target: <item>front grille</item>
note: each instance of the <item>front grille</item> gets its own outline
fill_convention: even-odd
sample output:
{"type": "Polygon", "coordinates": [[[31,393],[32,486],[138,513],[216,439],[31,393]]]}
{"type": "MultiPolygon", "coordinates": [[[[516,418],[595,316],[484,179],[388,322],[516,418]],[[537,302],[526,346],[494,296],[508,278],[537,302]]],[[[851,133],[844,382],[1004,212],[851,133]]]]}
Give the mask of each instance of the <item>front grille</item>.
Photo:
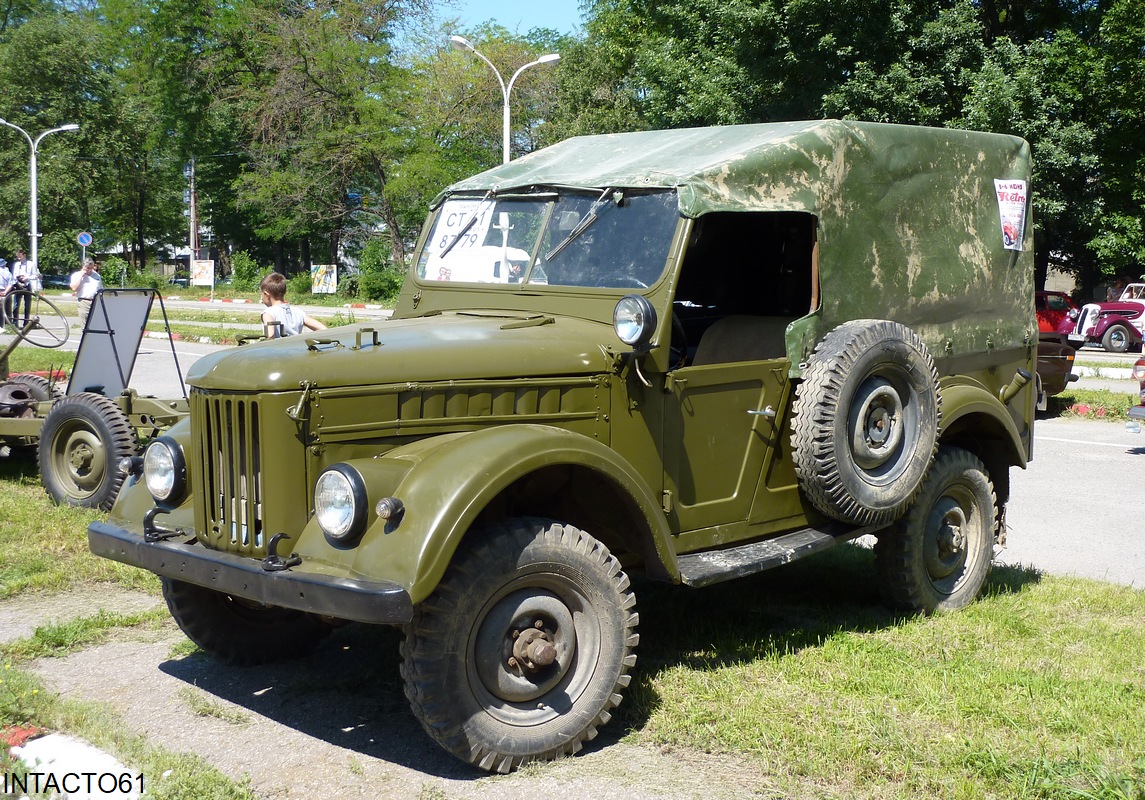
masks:
{"type": "Polygon", "coordinates": [[[192,452],[192,463],[197,471],[195,486],[201,488],[198,497],[205,524],[201,527],[212,547],[253,556],[265,556],[264,525],[264,491],[260,449],[260,416],[258,400],[251,398],[213,395],[196,391],[191,398],[197,453],[192,452]]]}

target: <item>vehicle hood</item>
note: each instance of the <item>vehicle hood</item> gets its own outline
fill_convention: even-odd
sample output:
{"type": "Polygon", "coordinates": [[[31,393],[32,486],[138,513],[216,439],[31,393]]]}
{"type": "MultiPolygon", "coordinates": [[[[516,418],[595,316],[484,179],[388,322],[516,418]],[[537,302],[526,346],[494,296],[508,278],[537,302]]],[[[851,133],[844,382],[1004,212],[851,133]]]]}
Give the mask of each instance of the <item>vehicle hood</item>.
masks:
{"type": "Polygon", "coordinates": [[[317,387],[358,386],[389,383],[561,376],[593,374],[608,370],[612,364],[604,348],[620,346],[610,325],[575,318],[513,312],[473,311],[438,314],[424,317],[365,323],[237,347],[201,358],[189,369],[187,383],[198,389],[242,392],[295,390],[307,380],[317,387]]]}

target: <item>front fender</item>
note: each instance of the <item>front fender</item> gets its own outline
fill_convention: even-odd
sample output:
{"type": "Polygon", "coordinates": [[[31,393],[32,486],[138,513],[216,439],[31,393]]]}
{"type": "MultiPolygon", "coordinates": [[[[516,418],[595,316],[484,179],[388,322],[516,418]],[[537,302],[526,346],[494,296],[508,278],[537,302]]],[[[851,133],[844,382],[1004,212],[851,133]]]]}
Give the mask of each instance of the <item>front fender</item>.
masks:
{"type": "MultiPolygon", "coordinates": [[[[670,577],[678,575],[670,532],[652,490],[615,451],[595,440],[562,429],[541,425],[513,425],[430,438],[392,450],[377,458],[349,461],[365,479],[370,508],[369,526],[356,548],[336,559],[349,566],[353,577],[392,581],[406,587],[415,603],[422,601],[436,588],[463,536],[490,502],[519,478],[545,467],[567,465],[592,469],[614,483],[630,497],[651,532],[653,551],[670,577]],[[372,507],[386,495],[400,499],[405,509],[399,520],[378,520],[372,507]]],[[[329,548],[312,519],[298,546],[298,553],[320,556],[316,550],[329,548]]]]}
{"type": "Polygon", "coordinates": [[[1118,314],[1105,314],[1100,317],[1090,333],[1090,338],[1100,343],[1109,328],[1114,325],[1121,325],[1127,329],[1129,341],[1133,344],[1141,343],[1142,335],[1135,325],[1133,320],[1128,317],[1118,314]]]}

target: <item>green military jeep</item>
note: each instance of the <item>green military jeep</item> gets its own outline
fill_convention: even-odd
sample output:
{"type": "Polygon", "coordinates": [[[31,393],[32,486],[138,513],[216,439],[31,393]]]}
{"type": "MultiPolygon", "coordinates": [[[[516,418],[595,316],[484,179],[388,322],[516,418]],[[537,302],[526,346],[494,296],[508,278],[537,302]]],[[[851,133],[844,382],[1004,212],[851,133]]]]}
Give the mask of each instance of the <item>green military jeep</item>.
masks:
{"type": "Polygon", "coordinates": [[[88,528],[93,552],[159,573],[171,614],[191,639],[226,662],[249,664],[307,652],[339,620],[398,625],[404,629],[402,676],[413,712],[436,742],[463,760],[493,772],[578,751],[618,705],[636,662],[638,613],[628,575],[698,587],[768,569],[870,532],[877,536],[877,580],[889,602],[923,612],[961,607],[978,595],[1003,532],[1009,469],[1031,458],[1036,336],[1027,217],[1028,146],[1016,137],[837,121],[816,121],[574,138],[458,183],[435,201],[391,322],[347,327],[224,352],[199,360],[189,375],[191,416],[122,468],[131,473],[108,520],[88,528]]]}

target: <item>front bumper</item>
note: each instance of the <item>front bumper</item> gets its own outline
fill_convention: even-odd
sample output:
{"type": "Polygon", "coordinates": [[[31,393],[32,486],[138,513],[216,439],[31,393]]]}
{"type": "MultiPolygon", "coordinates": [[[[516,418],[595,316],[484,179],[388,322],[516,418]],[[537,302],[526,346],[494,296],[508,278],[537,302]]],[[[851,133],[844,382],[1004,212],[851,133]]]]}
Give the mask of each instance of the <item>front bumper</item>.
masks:
{"type": "Polygon", "coordinates": [[[88,526],[89,549],[96,555],[146,569],[156,574],[263,604],[347,620],[378,624],[403,624],[412,620],[412,601],[405,588],[392,582],[349,579],[294,568],[280,571],[266,571],[261,561],[203,547],[190,535],[180,542],[172,539],[148,542],[140,535],[97,520],[88,526]]]}
{"type": "Polygon", "coordinates": [[[1128,416],[1133,419],[1141,420],[1145,420],[1145,404],[1134,406],[1128,409],[1128,416]]]}

